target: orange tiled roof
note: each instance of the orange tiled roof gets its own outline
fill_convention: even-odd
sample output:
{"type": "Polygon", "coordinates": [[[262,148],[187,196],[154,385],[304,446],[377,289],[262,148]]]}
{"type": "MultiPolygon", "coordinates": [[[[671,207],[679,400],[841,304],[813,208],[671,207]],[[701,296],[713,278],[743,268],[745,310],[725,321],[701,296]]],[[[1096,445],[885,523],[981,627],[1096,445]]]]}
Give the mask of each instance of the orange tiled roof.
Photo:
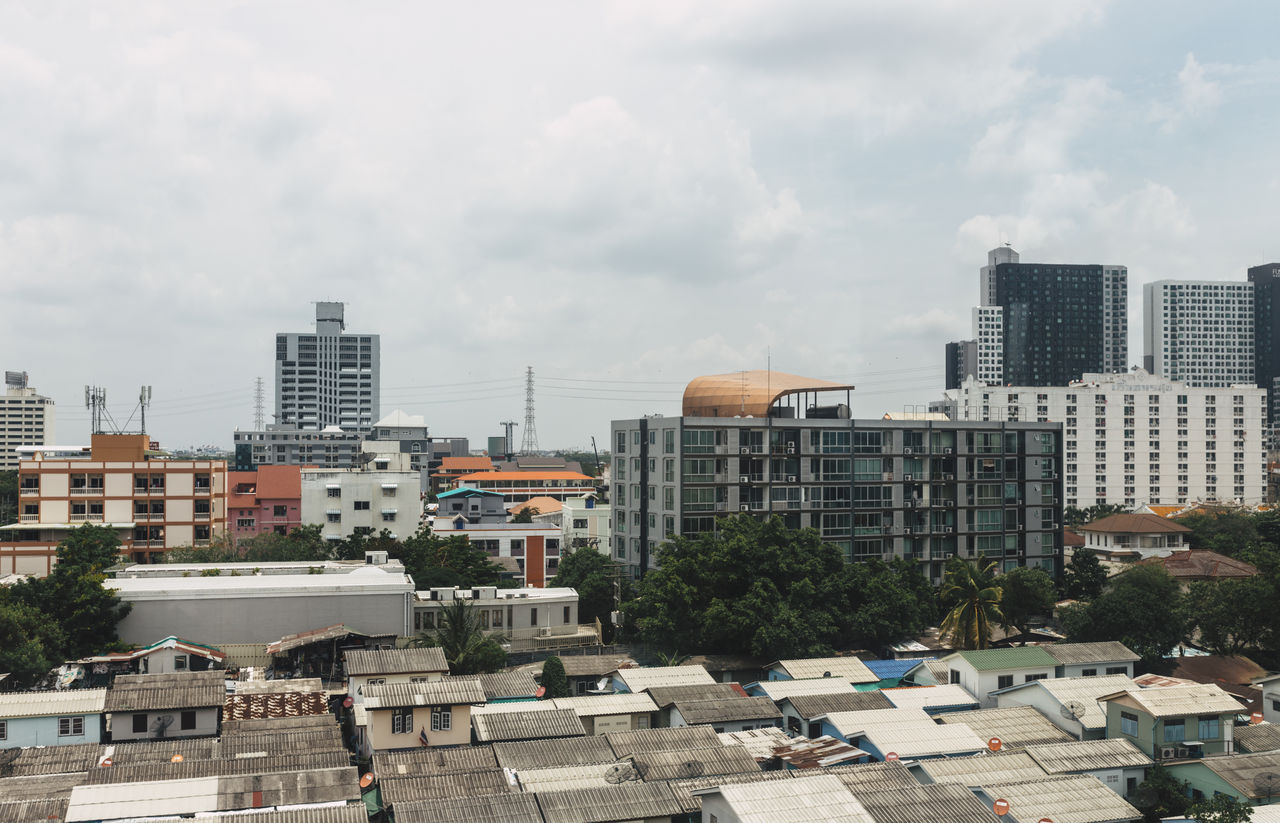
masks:
{"type": "Polygon", "coordinates": [[[293,499],[301,497],[300,467],[287,465],[265,465],[259,467],[257,473],[258,477],[257,495],[258,499],[293,499]]]}
{"type": "Polygon", "coordinates": [[[494,467],[491,459],[487,457],[468,457],[444,457],[436,474],[444,474],[458,472],[466,472],[489,471],[494,467]]]}
{"type": "Polygon", "coordinates": [[[1086,546],[1086,541],[1084,537],[1069,529],[1063,529],[1064,541],[1064,546],[1077,547],[1086,546]]]}
{"type": "Polygon", "coordinates": [[[517,504],[509,510],[512,515],[522,512],[526,508],[536,508],[539,514],[548,514],[560,511],[563,507],[562,502],[554,498],[542,496],[531,498],[530,500],[517,504]]]}
{"type": "Polygon", "coordinates": [[[1079,531],[1121,534],[1188,533],[1190,529],[1172,520],[1152,514],[1116,514],[1093,521],[1082,526],[1079,531]]]}
{"type": "Polygon", "coordinates": [[[1155,515],[1167,518],[1172,516],[1182,511],[1184,507],[1175,505],[1148,505],[1147,508],[1155,515]]]}
{"type": "Polygon", "coordinates": [[[1255,566],[1244,561],[1228,557],[1209,550],[1195,549],[1186,551],[1175,552],[1169,557],[1150,560],[1145,562],[1162,564],[1173,578],[1188,579],[1206,579],[1243,578],[1255,576],[1260,572],[1255,566]]]}
{"type": "Polygon", "coordinates": [[[512,471],[508,472],[490,471],[485,471],[464,475],[458,478],[459,481],[485,481],[504,480],[521,481],[544,480],[592,480],[593,478],[581,473],[566,471],[512,471]]]}

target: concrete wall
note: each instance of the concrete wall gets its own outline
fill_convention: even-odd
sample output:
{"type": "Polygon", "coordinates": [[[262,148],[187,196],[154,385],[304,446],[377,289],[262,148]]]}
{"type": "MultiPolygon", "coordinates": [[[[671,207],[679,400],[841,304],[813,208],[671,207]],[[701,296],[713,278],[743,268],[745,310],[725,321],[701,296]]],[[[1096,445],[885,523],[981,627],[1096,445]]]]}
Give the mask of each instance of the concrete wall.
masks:
{"type": "Polygon", "coordinates": [[[1055,666],[978,672],[961,658],[948,661],[951,671],[960,673],[960,685],[976,697],[982,708],[993,708],[997,706],[997,698],[990,694],[999,688],[999,678],[1003,676],[1013,676],[1013,685],[1019,685],[1027,681],[1027,676],[1044,675],[1047,680],[1055,677],[1055,666]]]}
{"type": "Polygon", "coordinates": [[[410,673],[369,676],[364,675],[354,676],[349,676],[349,693],[355,703],[363,703],[363,689],[371,679],[384,684],[391,684],[438,680],[442,679],[442,673],[436,672],[434,673],[410,673]]]}
{"type": "Polygon", "coordinates": [[[1134,675],[1132,662],[1124,662],[1115,661],[1111,662],[1060,665],[1058,669],[1060,673],[1056,676],[1069,678],[1091,676],[1104,676],[1108,674],[1121,674],[1132,679],[1134,675]],[[1086,674],[1085,670],[1090,670],[1093,674],[1086,674]]]}
{"type": "Polygon", "coordinates": [[[407,748],[421,748],[419,734],[425,727],[431,746],[452,746],[469,744],[471,740],[471,706],[467,705],[452,705],[451,729],[447,731],[432,731],[431,726],[431,707],[413,707],[413,728],[408,732],[397,734],[393,733],[392,717],[393,709],[372,710],[368,712],[369,720],[365,736],[374,750],[379,751],[407,748]]]}
{"type": "Polygon", "coordinates": [[[114,713],[108,716],[108,725],[110,737],[113,742],[154,739],[158,736],[152,731],[153,725],[159,717],[171,717],[173,722],[168,725],[163,734],[163,738],[181,738],[215,736],[218,732],[221,709],[217,708],[203,708],[195,710],[195,727],[191,729],[181,729],[182,710],[167,710],[159,711],[114,713]],[[146,715],[146,732],[134,732],[134,715],[146,715]]]}
{"type": "Polygon", "coordinates": [[[29,718],[0,718],[6,724],[7,730],[4,738],[0,740],[0,748],[64,745],[80,743],[97,743],[102,741],[103,715],[96,713],[88,714],[70,713],[66,715],[29,718]],[[61,718],[78,718],[83,720],[83,735],[59,736],[59,722],[61,718]]]}

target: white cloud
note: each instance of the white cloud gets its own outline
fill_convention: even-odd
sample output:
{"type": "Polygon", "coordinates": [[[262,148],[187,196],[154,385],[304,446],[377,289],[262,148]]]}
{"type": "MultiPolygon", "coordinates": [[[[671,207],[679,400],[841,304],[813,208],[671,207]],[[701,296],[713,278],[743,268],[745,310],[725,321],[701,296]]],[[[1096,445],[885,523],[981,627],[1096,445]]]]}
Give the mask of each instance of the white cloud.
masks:
{"type": "Polygon", "coordinates": [[[1173,103],[1154,103],[1151,109],[1151,118],[1161,123],[1163,131],[1170,132],[1186,121],[1207,115],[1217,109],[1223,97],[1220,83],[1210,78],[1210,74],[1234,73],[1236,67],[1222,66],[1205,66],[1198,61],[1193,53],[1188,52],[1177,76],[1176,97],[1173,103]]]}
{"type": "Polygon", "coordinates": [[[1030,106],[1027,114],[1016,115],[991,125],[972,150],[969,161],[970,170],[977,173],[1048,173],[1062,171],[1070,165],[1070,152],[1074,141],[1081,135],[1094,128],[1107,110],[1119,104],[1121,97],[1102,77],[1071,78],[1062,85],[1061,94],[1052,104],[1042,107],[1030,106]]]}

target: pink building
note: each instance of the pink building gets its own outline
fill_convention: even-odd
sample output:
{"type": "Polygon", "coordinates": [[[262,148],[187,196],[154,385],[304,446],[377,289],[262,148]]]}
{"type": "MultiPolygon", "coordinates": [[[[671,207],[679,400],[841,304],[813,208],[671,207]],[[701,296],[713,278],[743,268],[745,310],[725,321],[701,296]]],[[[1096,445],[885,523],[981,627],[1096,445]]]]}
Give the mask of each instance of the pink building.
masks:
{"type": "Polygon", "coordinates": [[[228,472],[228,531],[236,538],[247,538],[270,532],[285,534],[301,524],[301,475],[299,466],[277,465],[263,465],[253,472],[228,472]]]}

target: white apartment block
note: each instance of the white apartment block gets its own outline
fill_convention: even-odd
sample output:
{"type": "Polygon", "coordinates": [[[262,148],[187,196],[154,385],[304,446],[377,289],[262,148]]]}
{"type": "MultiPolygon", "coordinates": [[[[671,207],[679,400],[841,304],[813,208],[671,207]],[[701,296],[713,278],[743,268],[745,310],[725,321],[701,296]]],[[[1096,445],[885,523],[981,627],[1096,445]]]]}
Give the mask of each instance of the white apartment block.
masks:
{"type": "Polygon", "coordinates": [[[1265,448],[1266,391],[1249,384],[1220,388],[1193,387],[1138,371],[1125,374],[1090,374],[1067,387],[994,387],[969,379],[959,389],[946,392],[944,401],[930,405],[958,420],[1061,422],[1064,426],[1064,506],[1174,504],[1196,501],[1238,501],[1246,505],[1264,502],[1266,489],[1266,453],[1265,448]]]}
{"type": "Polygon", "coordinates": [[[1003,308],[999,306],[980,306],[973,309],[973,327],[977,352],[977,380],[986,385],[1001,385],[1003,381],[1003,323],[1004,319],[1003,308]]]}
{"type": "Polygon", "coordinates": [[[6,372],[6,387],[4,395],[0,397],[0,471],[18,470],[20,459],[17,449],[23,446],[42,446],[55,442],[55,407],[52,399],[40,395],[26,384],[26,374],[22,372],[6,372]]]}
{"type": "Polygon", "coordinates": [[[1103,373],[1124,373],[1128,368],[1128,335],[1127,312],[1128,302],[1127,267],[1103,264],[1103,373]]]}
{"type": "Polygon", "coordinates": [[[345,431],[367,432],[380,415],[380,337],[375,334],[345,334],[344,304],[339,302],[317,302],[315,333],[279,333],[276,338],[275,376],[276,380],[276,404],[275,423],[305,430],[320,431],[334,425],[345,431]]]}
{"type": "Polygon", "coordinates": [[[321,524],[323,536],[329,540],[341,540],[359,531],[374,536],[385,529],[395,538],[403,540],[413,535],[420,525],[423,509],[418,472],[331,470],[303,469],[301,475],[301,516],[303,524],[321,524]]]}
{"type": "Polygon", "coordinates": [[[1242,281],[1166,281],[1152,282],[1144,286],[1144,365],[1150,373],[1196,387],[1217,387],[1255,383],[1254,342],[1254,284],[1242,281]]]}

